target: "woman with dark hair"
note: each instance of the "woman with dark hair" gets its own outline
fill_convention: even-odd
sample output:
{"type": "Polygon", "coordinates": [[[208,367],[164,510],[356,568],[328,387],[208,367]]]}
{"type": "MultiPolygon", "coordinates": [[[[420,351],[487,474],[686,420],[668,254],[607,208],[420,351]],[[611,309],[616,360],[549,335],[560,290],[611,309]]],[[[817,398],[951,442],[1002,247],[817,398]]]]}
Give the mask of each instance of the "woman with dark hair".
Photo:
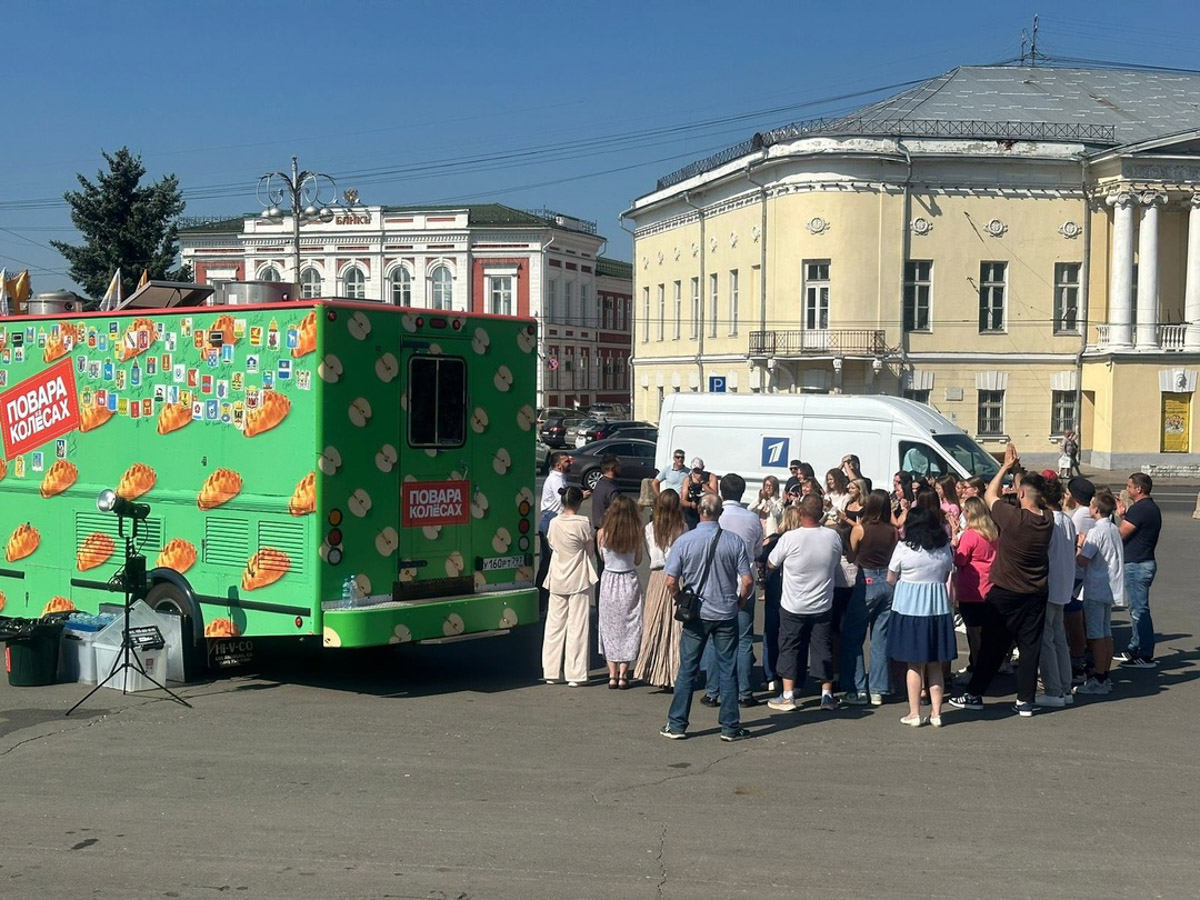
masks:
{"type": "Polygon", "coordinates": [[[674,619],[673,604],[666,587],[665,560],[676,539],[687,531],[678,493],[671,488],[664,488],[656,497],[650,521],[644,528],[645,541],[649,557],[650,574],[646,592],[642,641],[634,673],[635,678],[656,687],[668,689],[673,686],[679,664],[679,647],[682,624],[674,619]]]}
{"type": "Polygon", "coordinates": [[[542,653],[543,677],[547,683],[560,683],[564,675],[569,685],[575,687],[583,685],[588,679],[591,587],[598,581],[594,555],[594,535],[588,517],[579,515],[578,510],[584,498],[579,487],[568,487],[563,490],[561,512],[550,521],[546,536],[547,542],[552,551],[545,584],[549,594],[549,605],[545,624],[542,653]]]}
{"type": "Polygon", "coordinates": [[[908,513],[903,541],[897,544],[889,564],[888,580],[894,587],[887,639],[888,656],[907,665],[906,682],[910,714],[901,719],[902,724],[914,727],[929,723],[940,727],[944,689],[943,664],[957,658],[957,645],[947,586],[954,563],[947,532],[930,510],[916,505],[908,513]],[[927,719],[919,715],[923,682],[927,685],[933,714],[927,719]]]}
{"type": "Polygon", "coordinates": [[[892,522],[898,527],[903,527],[903,517],[914,501],[913,489],[913,479],[910,473],[903,471],[897,471],[893,478],[893,487],[891,498],[892,522]]]}
{"type": "Polygon", "coordinates": [[[875,489],[868,494],[862,516],[850,532],[849,545],[858,567],[858,574],[843,623],[843,636],[839,661],[839,682],[844,692],[843,701],[852,705],[881,705],[890,690],[889,668],[887,658],[887,636],[893,588],[888,579],[887,569],[898,539],[897,530],[891,523],[888,492],[875,489]],[[868,673],[863,646],[869,629],[870,633],[869,664],[870,691],[868,695],[868,673]]]}
{"type": "Polygon", "coordinates": [[[838,469],[829,469],[825,476],[826,502],[830,509],[844,512],[849,501],[848,488],[848,480],[842,471],[838,469]]]}
{"type": "Polygon", "coordinates": [[[940,502],[940,507],[948,523],[952,529],[952,535],[958,531],[961,511],[961,504],[957,492],[957,477],[953,475],[943,475],[935,481],[935,486],[940,502]]]}
{"type": "Polygon", "coordinates": [[[597,534],[597,542],[603,561],[598,604],[599,634],[599,651],[608,664],[610,689],[625,689],[629,687],[628,672],[631,663],[637,658],[642,634],[642,594],[636,570],[642,559],[643,526],[634,501],[625,495],[618,495],[606,511],[601,528],[597,534]]]}
{"type": "Polygon", "coordinates": [[[790,506],[783,511],[778,532],[767,536],[761,553],[756,560],[764,574],[760,580],[763,585],[764,605],[764,619],[762,643],[762,668],[767,690],[773,694],[780,689],[778,674],[775,668],[779,658],[780,606],[782,594],[782,570],[767,566],[769,557],[782,535],[801,526],[800,510],[794,506],[790,506]]]}

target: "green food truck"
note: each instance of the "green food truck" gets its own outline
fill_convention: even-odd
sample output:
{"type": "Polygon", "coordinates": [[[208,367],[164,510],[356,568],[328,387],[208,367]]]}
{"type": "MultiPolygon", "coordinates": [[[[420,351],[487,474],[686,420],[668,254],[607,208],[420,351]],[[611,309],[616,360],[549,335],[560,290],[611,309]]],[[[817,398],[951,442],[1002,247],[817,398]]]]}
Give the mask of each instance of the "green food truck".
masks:
{"type": "Polygon", "coordinates": [[[98,510],[95,499],[104,488],[149,507],[138,541],[149,566],[149,605],[186,616],[192,658],[206,658],[206,639],[244,647],[258,637],[319,636],[325,648],[353,648],[497,631],[537,622],[538,606],[533,580],[536,330],[533,320],[336,300],[0,318],[0,546],[0,615],[25,618],[73,608],[90,612],[115,599],[108,584],[126,560],[116,515],[98,510]]]}

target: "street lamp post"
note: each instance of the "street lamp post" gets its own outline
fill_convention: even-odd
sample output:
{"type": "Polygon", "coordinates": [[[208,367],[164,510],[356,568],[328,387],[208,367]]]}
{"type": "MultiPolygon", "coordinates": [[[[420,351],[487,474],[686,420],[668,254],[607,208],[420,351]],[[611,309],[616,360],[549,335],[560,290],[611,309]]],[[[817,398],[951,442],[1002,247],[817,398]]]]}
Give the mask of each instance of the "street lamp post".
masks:
{"type": "MultiPolygon", "coordinates": [[[[288,202],[292,220],[293,242],[293,282],[299,286],[301,260],[300,229],[301,223],[331,222],[336,215],[331,205],[336,203],[337,186],[333,178],[325,173],[298,169],[298,157],[292,156],[290,173],[277,171],[264,174],[259,179],[257,196],[264,208],[262,219],[279,222],[284,218],[281,204],[288,202]],[[322,194],[329,190],[329,203],[322,202],[322,194]]],[[[347,204],[352,206],[357,204],[357,192],[347,190],[346,195],[347,204]]]]}

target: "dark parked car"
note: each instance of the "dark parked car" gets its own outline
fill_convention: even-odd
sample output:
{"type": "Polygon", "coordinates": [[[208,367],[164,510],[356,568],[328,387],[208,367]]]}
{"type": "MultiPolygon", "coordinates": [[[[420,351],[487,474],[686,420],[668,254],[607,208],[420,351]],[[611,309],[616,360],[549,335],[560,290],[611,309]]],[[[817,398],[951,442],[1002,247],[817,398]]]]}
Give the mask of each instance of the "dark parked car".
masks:
{"type": "Polygon", "coordinates": [[[591,490],[603,475],[600,467],[602,458],[609,453],[615,455],[621,460],[621,472],[617,480],[618,486],[625,491],[639,492],[643,478],[652,478],[658,472],[655,463],[655,443],[649,441],[619,437],[612,439],[592,442],[572,453],[574,463],[565,479],[567,485],[580,485],[591,490]]]}
{"type": "Polygon", "coordinates": [[[633,437],[625,434],[627,429],[636,428],[654,428],[652,424],[647,422],[634,420],[613,420],[599,422],[593,427],[579,434],[583,439],[583,444],[576,440],[576,447],[582,446],[593,441],[603,440],[617,436],[619,432],[622,436],[633,437]]]}
{"type": "Polygon", "coordinates": [[[566,416],[550,416],[541,428],[540,433],[541,441],[549,447],[557,449],[568,447],[567,440],[568,431],[576,427],[583,420],[579,418],[566,416]]]}
{"type": "Polygon", "coordinates": [[[546,407],[537,410],[537,424],[539,429],[547,423],[551,418],[562,417],[571,417],[577,414],[575,410],[564,407],[546,407]]]}

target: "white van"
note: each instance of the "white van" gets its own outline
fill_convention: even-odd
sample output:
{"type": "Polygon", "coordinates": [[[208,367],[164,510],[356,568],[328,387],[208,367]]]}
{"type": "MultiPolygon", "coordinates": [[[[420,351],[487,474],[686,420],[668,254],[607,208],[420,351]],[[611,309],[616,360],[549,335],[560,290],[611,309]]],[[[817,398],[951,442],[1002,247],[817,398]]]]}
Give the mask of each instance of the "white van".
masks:
{"type": "Polygon", "coordinates": [[[656,462],[660,470],[670,467],[673,450],[682,449],[688,458],[703,457],[707,470],[722,475],[735,471],[747,480],[749,497],[766,475],[775,475],[782,483],[789,476],[788,461],[798,459],[811,464],[822,487],[826,470],[839,467],[844,454],[858,455],[863,473],[877,487],[890,490],[893,473],[902,469],[922,475],[951,473],[962,477],[979,476],[989,481],[999,469],[997,461],[958,427],[932,408],[915,401],[886,396],[680,393],[665,396],[661,410],[656,462]]]}

